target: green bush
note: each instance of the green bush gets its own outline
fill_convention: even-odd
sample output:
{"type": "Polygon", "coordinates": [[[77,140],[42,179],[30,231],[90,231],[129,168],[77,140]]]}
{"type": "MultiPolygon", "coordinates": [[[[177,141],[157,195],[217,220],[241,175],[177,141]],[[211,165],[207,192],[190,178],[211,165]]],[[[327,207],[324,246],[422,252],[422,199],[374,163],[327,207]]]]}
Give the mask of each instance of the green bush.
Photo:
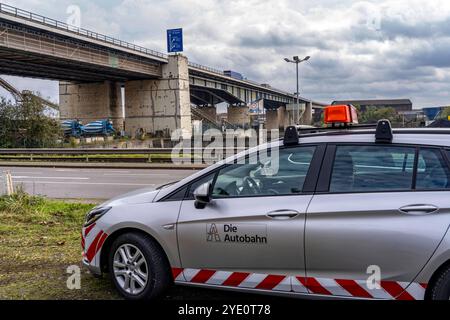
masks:
{"type": "Polygon", "coordinates": [[[13,104],[4,98],[0,99],[0,148],[37,148],[52,147],[56,146],[58,141],[61,137],[62,132],[58,121],[50,117],[46,114],[47,110],[45,106],[36,96],[28,95],[24,95],[23,101],[17,104],[13,104]]]}

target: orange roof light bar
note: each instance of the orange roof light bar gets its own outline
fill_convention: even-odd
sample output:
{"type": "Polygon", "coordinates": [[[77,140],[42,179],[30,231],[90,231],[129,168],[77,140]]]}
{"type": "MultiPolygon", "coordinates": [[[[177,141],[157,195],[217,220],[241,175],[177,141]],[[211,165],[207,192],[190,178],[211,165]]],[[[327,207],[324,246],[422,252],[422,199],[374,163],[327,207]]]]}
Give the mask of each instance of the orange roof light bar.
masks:
{"type": "Polygon", "coordinates": [[[325,108],[324,120],[325,124],[330,124],[334,125],[335,124],[354,125],[359,123],[357,115],[357,111],[355,107],[351,105],[333,105],[325,108]]]}

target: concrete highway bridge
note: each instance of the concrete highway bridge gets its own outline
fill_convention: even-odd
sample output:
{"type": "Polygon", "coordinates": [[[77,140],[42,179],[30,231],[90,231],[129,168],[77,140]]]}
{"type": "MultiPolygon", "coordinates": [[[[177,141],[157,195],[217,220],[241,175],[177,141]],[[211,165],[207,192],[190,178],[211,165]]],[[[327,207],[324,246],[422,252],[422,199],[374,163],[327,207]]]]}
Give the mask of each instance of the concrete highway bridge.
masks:
{"type": "MultiPolygon", "coordinates": [[[[203,115],[209,119],[216,119],[216,105],[225,102],[228,106],[227,122],[239,126],[250,122],[249,105],[259,100],[266,110],[266,121],[268,128],[284,127],[290,121],[289,108],[296,100],[295,95],[261,84],[228,76],[222,71],[193,63],[182,55],[167,55],[94,32],[76,27],[36,14],[0,3],[0,74],[56,80],[60,82],[60,114],[62,119],[79,119],[85,122],[107,118],[112,120],[117,128],[125,130],[127,134],[133,135],[140,130],[153,134],[160,133],[166,135],[175,129],[181,128],[191,132],[194,107],[196,116],[203,115]],[[122,95],[124,91],[125,115],[122,109],[122,95]]],[[[313,108],[320,108],[324,105],[301,97],[301,102],[305,111],[302,116],[302,123],[310,124],[313,108]]]]}

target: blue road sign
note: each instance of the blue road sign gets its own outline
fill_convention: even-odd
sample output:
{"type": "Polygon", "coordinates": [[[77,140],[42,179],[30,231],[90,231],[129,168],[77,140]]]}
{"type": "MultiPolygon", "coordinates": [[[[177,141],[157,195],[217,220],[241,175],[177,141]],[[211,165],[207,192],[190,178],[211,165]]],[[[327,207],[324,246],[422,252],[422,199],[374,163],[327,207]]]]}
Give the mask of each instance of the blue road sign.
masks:
{"type": "Polygon", "coordinates": [[[183,32],[181,28],[177,29],[171,29],[167,30],[167,43],[168,51],[169,53],[182,52],[183,50],[183,32]]]}

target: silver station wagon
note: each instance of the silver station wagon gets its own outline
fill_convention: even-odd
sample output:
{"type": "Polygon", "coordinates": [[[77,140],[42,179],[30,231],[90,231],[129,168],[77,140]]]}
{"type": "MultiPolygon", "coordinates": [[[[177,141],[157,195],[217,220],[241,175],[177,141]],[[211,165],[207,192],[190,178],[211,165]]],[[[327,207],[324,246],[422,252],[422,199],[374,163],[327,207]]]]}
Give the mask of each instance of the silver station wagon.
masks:
{"type": "MultiPolygon", "coordinates": [[[[149,299],[157,297],[173,284],[290,296],[344,299],[450,300],[450,131],[445,129],[392,129],[388,121],[382,120],[373,128],[353,126],[334,127],[323,130],[288,128],[284,139],[240,154],[216,164],[181,181],[157,190],[140,190],[106,202],[88,213],[82,232],[83,262],[95,274],[109,273],[116,288],[126,299],[149,299]],[[264,151],[273,157],[254,160],[264,151]]],[[[329,109],[328,119],[340,118],[337,109],[329,109]]]]}

